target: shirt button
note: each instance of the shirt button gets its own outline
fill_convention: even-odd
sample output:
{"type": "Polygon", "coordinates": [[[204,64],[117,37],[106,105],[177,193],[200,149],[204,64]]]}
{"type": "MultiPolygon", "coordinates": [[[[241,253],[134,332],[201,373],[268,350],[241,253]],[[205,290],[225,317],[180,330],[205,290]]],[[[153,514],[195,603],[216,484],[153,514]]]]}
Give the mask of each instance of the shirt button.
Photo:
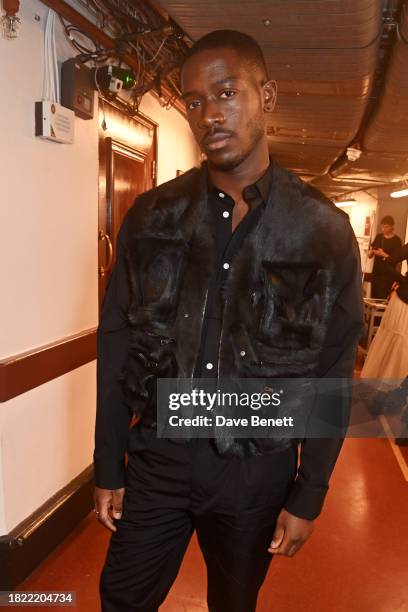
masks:
{"type": "Polygon", "coordinates": [[[206,367],[209,371],[210,370],[213,368],[213,364],[211,362],[207,362],[209,363],[206,363],[206,367]]]}
{"type": "Polygon", "coordinates": [[[245,350],[241,350],[240,352],[240,356],[244,357],[246,354],[245,350]]]}
{"type": "Polygon", "coordinates": [[[228,211],[224,211],[223,213],[223,217],[226,218],[227,218],[231,215],[230,214],[228,211]]]}
{"type": "Polygon", "coordinates": [[[184,313],[184,318],[188,318],[189,316],[189,314],[188,313],[184,313]]]}
{"type": "Polygon", "coordinates": [[[223,267],[225,270],[229,269],[230,265],[229,263],[225,262],[223,265],[223,267]]]}
{"type": "Polygon", "coordinates": [[[220,194],[218,194],[220,198],[225,198],[225,194],[221,192],[218,193],[220,194]]]}

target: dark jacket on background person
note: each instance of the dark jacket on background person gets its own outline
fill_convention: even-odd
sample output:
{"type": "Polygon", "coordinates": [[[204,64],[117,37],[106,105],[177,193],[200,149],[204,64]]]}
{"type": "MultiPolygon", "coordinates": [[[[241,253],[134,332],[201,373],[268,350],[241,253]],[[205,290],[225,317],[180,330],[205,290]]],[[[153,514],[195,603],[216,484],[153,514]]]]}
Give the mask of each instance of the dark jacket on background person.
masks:
{"type": "MultiPolygon", "coordinates": [[[[375,255],[372,273],[372,290],[371,294],[373,298],[380,299],[386,299],[390,293],[393,280],[393,275],[386,259],[381,256],[375,255]]],[[[400,238],[396,235],[390,238],[386,238],[382,233],[376,235],[375,239],[370,246],[370,248],[380,248],[384,250],[384,252],[391,256],[400,248],[402,243],[400,238]]]]}
{"type": "Polygon", "coordinates": [[[396,292],[400,299],[406,303],[408,303],[408,273],[405,275],[400,274],[395,268],[396,264],[404,260],[408,260],[408,243],[404,244],[406,245],[401,246],[398,250],[394,252],[392,256],[386,259],[386,263],[390,268],[390,273],[392,276],[393,280],[399,283],[399,287],[397,288],[396,292]]]}
{"type": "MultiPolygon", "coordinates": [[[[268,202],[231,264],[223,290],[224,307],[217,374],[219,378],[352,377],[356,342],[361,332],[362,322],[361,274],[358,247],[347,216],[316,190],[274,162],[268,202]]],[[[127,298],[115,303],[110,294],[105,300],[98,332],[98,401],[94,460],[96,485],[110,489],[123,486],[124,461],[131,411],[145,419],[152,418],[146,411],[156,377],[193,378],[200,347],[210,278],[214,262],[214,239],[211,228],[207,194],[208,170],[205,164],[139,196],[127,215],[118,236],[117,259],[115,285],[107,292],[124,295],[120,288],[128,290],[127,298]]],[[[305,469],[294,485],[287,508],[309,505],[308,519],[318,515],[327,489],[327,482],[341,447],[341,441],[308,439],[302,442],[301,464],[305,458],[305,469]],[[318,482],[307,468],[308,454],[325,474],[318,482]]],[[[242,455],[246,440],[226,438],[215,441],[220,454],[242,455]]],[[[294,440],[266,440],[270,451],[282,450],[294,440]]]]}

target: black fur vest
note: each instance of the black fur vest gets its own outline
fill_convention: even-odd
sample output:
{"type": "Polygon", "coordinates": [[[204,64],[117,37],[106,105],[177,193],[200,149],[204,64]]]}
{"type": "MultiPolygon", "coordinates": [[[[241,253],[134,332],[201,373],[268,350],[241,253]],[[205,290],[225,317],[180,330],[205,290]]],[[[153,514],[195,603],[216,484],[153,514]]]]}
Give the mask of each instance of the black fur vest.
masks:
{"type": "MultiPolygon", "coordinates": [[[[338,291],[336,274],[349,246],[350,227],[347,216],[321,194],[273,161],[273,177],[267,205],[233,261],[223,294],[224,312],[219,354],[218,378],[275,377],[313,377],[338,291]]],[[[200,344],[209,280],[214,265],[215,251],[210,223],[210,213],[207,201],[207,165],[200,166],[139,196],[129,212],[129,230],[126,250],[131,294],[131,303],[128,315],[131,331],[131,346],[124,379],[126,401],[133,411],[140,414],[151,399],[157,377],[189,378],[193,375],[200,344]]],[[[222,452],[241,453],[245,441],[224,440],[222,452]]],[[[276,449],[288,444],[275,442],[276,449]]]]}

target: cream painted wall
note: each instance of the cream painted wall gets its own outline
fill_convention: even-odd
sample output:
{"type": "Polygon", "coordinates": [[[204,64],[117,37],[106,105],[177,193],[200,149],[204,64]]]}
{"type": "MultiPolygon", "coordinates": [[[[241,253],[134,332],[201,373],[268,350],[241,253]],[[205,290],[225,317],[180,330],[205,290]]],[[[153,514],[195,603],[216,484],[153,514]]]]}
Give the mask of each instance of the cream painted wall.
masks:
{"type": "MultiPolygon", "coordinates": [[[[93,121],[75,120],[75,144],[63,145],[40,140],[34,137],[34,102],[42,97],[43,52],[43,33],[47,8],[38,0],[22,0],[20,13],[22,24],[18,39],[9,42],[0,37],[0,67],[3,84],[0,95],[0,131],[3,145],[0,150],[1,204],[0,220],[2,229],[0,261],[3,287],[0,309],[1,332],[0,358],[20,353],[97,325],[98,135],[98,112],[93,121]]],[[[91,363],[0,405],[0,535],[5,535],[92,462],[94,416],[95,412],[95,363],[91,363]]],[[[158,183],[174,178],[177,169],[186,170],[198,162],[198,151],[184,118],[175,110],[165,111],[153,96],[146,95],[140,109],[159,124],[158,143],[158,183]]],[[[57,47],[60,61],[73,55],[58,23],[57,47]]]]}
{"type": "Polygon", "coordinates": [[[95,362],[91,362],[67,374],[51,381],[0,405],[0,421],[3,479],[5,501],[4,518],[7,533],[23,520],[60,489],[67,484],[92,462],[95,394],[95,362]]]}
{"type": "Polygon", "coordinates": [[[392,185],[389,185],[378,188],[378,197],[379,201],[377,225],[377,233],[380,233],[380,220],[386,215],[392,215],[395,222],[395,232],[401,239],[404,242],[406,232],[408,217],[408,197],[396,198],[391,198],[389,194],[399,188],[392,185]]]}
{"type": "Polygon", "coordinates": [[[361,237],[364,236],[365,225],[366,217],[372,217],[376,210],[376,202],[373,200],[366,201],[358,201],[357,204],[344,210],[349,214],[351,224],[357,237],[361,237]]]}
{"type": "MultiPolygon", "coordinates": [[[[356,192],[347,196],[346,200],[350,198],[355,200],[357,202],[353,205],[342,208],[349,216],[352,227],[359,243],[362,267],[363,271],[370,271],[372,266],[372,260],[368,260],[367,255],[369,243],[368,237],[364,237],[366,219],[368,216],[371,220],[371,225],[375,226],[375,218],[377,206],[377,199],[373,191],[373,197],[363,192],[356,192]]],[[[372,227],[372,231],[375,232],[375,227],[372,227]]]]}
{"type": "Polygon", "coordinates": [[[186,171],[194,165],[199,165],[199,149],[193,138],[187,122],[179,113],[173,110],[168,111],[161,107],[157,99],[152,96],[145,96],[142,100],[140,110],[155,120],[159,125],[158,133],[159,137],[158,146],[158,184],[162,183],[175,177],[177,169],[186,171]]]}
{"type": "MultiPolygon", "coordinates": [[[[3,454],[2,441],[2,437],[0,434],[0,536],[7,533],[5,513],[4,487],[3,480],[3,465],[2,460],[3,454]]],[[[1,428],[0,431],[1,434],[1,428]]]]}
{"type": "MultiPolygon", "coordinates": [[[[22,25],[19,37],[11,42],[0,38],[0,66],[3,84],[11,83],[9,90],[3,86],[0,96],[0,128],[3,145],[0,150],[0,171],[2,176],[1,243],[2,280],[6,286],[0,301],[1,339],[0,358],[17,354],[97,325],[97,209],[98,137],[97,121],[76,121],[74,145],[63,145],[41,140],[34,137],[34,102],[42,98],[43,62],[43,32],[47,10],[42,3],[32,0],[20,3],[22,25]]],[[[95,406],[94,363],[0,405],[1,493],[0,534],[7,533],[91,463],[91,427],[95,406]]],[[[64,60],[72,54],[67,45],[59,45],[60,59],[64,60]]]]}
{"type": "MultiPolygon", "coordinates": [[[[2,272],[8,286],[0,302],[0,320],[8,324],[3,328],[0,358],[27,350],[94,326],[97,320],[97,202],[98,144],[97,121],[75,121],[75,144],[64,145],[38,139],[34,135],[34,102],[42,98],[43,64],[43,32],[47,8],[36,0],[22,3],[21,17],[22,23],[20,36],[11,42],[0,37],[0,64],[3,83],[14,83],[7,92],[3,87],[0,102],[0,128],[4,146],[0,150],[0,168],[3,176],[1,226],[8,229],[2,232],[1,249],[2,272]],[[35,21],[34,14],[40,15],[41,21],[35,21]]],[[[65,47],[63,60],[70,56],[70,49],[65,47]]]]}
{"type": "MultiPolygon", "coordinates": [[[[384,215],[392,215],[395,221],[395,232],[401,239],[404,245],[408,240],[408,197],[396,198],[391,198],[390,193],[396,189],[395,186],[389,185],[389,186],[378,188],[379,196],[378,227],[384,215]]],[[[406,259],[402,264],[401,270],[402,274],[406,274],[408,268],[406,259]]],[[[377,230],[379,233],[380,229],[377,230]]]]}

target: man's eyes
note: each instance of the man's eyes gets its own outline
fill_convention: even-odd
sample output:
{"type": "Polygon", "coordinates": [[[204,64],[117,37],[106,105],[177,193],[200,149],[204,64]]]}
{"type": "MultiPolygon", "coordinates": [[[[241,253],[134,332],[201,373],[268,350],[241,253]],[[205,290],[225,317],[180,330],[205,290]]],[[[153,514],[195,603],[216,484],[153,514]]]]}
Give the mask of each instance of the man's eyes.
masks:
{"type": "MultiPolygon", "coordinates": [[[[220,98],[225,99],[229,99],[235,96],[236,92],[233,90],[226,89],[228,90],[223,90],[219,95],[220,98]]],[[[193,100],[187,104],[187,108],[188,110],[192,110],[201,104],[199,100],[193,100]]]]}
{"type": "Polygon", "coordinates": [[[220,96],[221,98],[223,94],[233,94],[231,95],[227,95],[227,98],[230,98],[234,96],[236,92],[233,90],[224,90],[223,93],[222,91],[220,96]]]}
{"type": "Polygon", "coordinates": [[[193,101],[187,104],[187,109],[190,110],[191,110],[200,104],[199,103],[198,101],[193,101]]]}

